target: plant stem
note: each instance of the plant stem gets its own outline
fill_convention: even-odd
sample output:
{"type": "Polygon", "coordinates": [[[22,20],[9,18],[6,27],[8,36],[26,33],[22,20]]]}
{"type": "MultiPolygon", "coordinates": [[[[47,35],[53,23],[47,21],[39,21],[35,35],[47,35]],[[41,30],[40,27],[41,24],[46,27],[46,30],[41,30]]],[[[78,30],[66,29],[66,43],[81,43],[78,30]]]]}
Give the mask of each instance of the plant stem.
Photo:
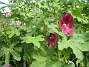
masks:
{"type": "Polygon", "coordinates": [[[24,59],[23,63],[23,67],[26,67],[26,61],[24,59]]]}
{"type": "Polygon", "coordinates": [[[5,23],[2,23],[3,29],[5,30],[3,30],[5,37],[6,41],[5,39],[5,43],[8,43],[9,40],[7,39],[9,39],[6,33],[5,23]]]}
{"type": "Polygon", "coordinates": [[[56,21],[57,26],[58,24],[58,17],[57,12],[54,8],[54,14],[56,21]]]}
{"type": "Polygon", "coordinates": [[[76,0],[74,2],[74,10],[76,7],[76,0]]]}
{"type": "MultiPolygon", "coordinates": [[[[44,27],[43,25],[43,31],[47,31],[45,30],[46,26],[46,22],[44,16],[44,7],[43,9],[43,13],[42,20],[43,18],[43,23],[44,27]]],[[[45,32],[44,35],[45,37],[45,32]]]]}

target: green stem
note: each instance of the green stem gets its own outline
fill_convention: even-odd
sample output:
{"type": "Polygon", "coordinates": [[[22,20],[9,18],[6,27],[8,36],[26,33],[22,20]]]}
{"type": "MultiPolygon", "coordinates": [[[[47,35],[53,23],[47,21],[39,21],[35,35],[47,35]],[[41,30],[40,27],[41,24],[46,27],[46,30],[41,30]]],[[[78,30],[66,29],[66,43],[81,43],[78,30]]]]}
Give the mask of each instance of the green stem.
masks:
{"type": "Polygon", "coordinates": [[[58,24],[58,17],[57,12],[54,8],[54,14],[56,21],[57,26],[58,24]]]}
{"type": "Polygon", "coordinates": [[[58,45],[57,43],[55,50],[56,49],[55,53],[56,51],[56,57],[59,61],[60,60],[60,56],[61,52],[60,50],[59,52],[58,45]]]}
{"type": "Polygon", "coordinates": [[[76,7],[76,2],[77,4],[76,0],[74,2],[74,10],[76,7]]]}
{"type": "Polygon", "coordinates": [[[58,48],[58,43],[57,45],[57,57],[59,60],[59,54],[58,51],[59,53],[58,48]]]}
{"type": "MultiPolygon", "coordinates": [[[[43,23],[44,27],[43,25],[43,31],[47,31],[45,30],[46,24],[46,22],[44,16],[44,7],[43,9],[43,13],[42,20],[43,18],[43,23]]],[[[44,33],[44,35],[45,35],[45,34],[44,33]]]]}
{"type": "Polygon", "coordinates": [[[56,14],[56,23],[58,26],[58,16],[56,14]]]}
{"type": "Polygon", "coordinates": [[[4,31],[5,39],[5,43],[8,43],[9,41],[9,39],[6,33],[6,29],[4,25],[6,25],[4,23],[2,24],[4,31]]]}
{"type": "Polygon", "coordinates": [[[75,1],[74,3],[74,10],[75,8],[75,1]]]}

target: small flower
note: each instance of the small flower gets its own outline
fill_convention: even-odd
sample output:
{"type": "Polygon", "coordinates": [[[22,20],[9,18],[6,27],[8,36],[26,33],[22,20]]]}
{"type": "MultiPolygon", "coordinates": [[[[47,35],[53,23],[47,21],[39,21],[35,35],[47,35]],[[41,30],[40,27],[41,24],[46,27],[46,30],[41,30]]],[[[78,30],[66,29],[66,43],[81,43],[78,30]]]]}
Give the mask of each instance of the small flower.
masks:
{"type": "Polygon", "coordinates": [[[17,21],[16,22],[17,27],[20,27],[21,23],[19,20],[17,21]]]}
{"type": "Polygon", "coordinates": [[[7,17],[11,16],[10,12],[6,12],[5,16],[7,17]]]}
{"type": "Polygon", "coordinates": [[[36,8],[34,10],[35,13],[40,13],[40,10],[36,8]]]}
{"type": "Polygon", "coordinates": [[[73,33],[74,23],[72,15],[69,13],[68,13],[61,18],[63,19],[59,21],[59,25],[62,30],[62,32],[63,32],[67,35],[71,35],[73,33]]]}
{"type": "Polygon", "coordinates": [[[53,46],[57,43],[58,39],[58,34],[56,33],[52,34],[54,33],[50,33],[49,37],[48,35],[46,39],[48,43],[48,46],[53,46]]]}

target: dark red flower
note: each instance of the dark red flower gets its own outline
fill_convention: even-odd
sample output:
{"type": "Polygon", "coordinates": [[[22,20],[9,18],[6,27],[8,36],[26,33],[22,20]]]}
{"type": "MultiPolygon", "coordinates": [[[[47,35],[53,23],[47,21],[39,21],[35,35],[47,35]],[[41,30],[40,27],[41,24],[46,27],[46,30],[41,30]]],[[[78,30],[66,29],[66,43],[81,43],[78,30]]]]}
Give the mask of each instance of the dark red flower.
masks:
{"type": "Polygon", "coordinates": [[[48,35],[46,39],[48,43],[48,46],[53,46],[57,43],[58,39],[58,34],[56,33],[52,34],[54,33],[50,33],[49,37],[48,35]]]}
{"type": "Polygon", "coordinates": [[[61,18],[63,19],[59,21],[59,25],[63,32],[67,35],[71,35],[73,33],[74,23],[72,15],[69,13],[68,13],[61,18]]]}

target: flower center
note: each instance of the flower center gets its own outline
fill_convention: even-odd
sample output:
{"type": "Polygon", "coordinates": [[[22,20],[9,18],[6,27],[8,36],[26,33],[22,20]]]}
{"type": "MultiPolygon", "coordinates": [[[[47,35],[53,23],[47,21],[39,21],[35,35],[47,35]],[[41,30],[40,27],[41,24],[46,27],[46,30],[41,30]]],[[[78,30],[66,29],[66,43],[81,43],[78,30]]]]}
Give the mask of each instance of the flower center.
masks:
{"type": "Polygon", "coordinates": [[[65,22],[63,25],[64,26],[66,26],[65,22]]]}
{"type": "Polygon", "coordinates": [[[51,35],[50,39],[53,39],[54,37],[55,36],[51,35]]]}

